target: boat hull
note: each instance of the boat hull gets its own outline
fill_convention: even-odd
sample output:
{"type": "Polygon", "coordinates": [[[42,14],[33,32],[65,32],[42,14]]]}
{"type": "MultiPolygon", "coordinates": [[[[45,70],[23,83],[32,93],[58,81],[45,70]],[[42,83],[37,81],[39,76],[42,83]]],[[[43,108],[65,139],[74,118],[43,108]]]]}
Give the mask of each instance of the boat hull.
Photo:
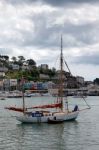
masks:
{"type": "Polygon", "coordinates": [[[37,116],[35,117],[31,115],[30,116],[26,114],[20,115],[22,116],[17,116],[16,119],[21,122],[24,123],[48,123],[49,121],[50,120],[51,120],[56,123],[60,121],[58,120],[63,120],[61,122],[69,121],[74,120],[76,119],[79,113],[79,111],[75,111],[77,112],[67,112],[69,113],[65,112],[63,112],[59,113],[61,112],[54,113],[51,115],[52,114],[45,116],[37,116]]]}

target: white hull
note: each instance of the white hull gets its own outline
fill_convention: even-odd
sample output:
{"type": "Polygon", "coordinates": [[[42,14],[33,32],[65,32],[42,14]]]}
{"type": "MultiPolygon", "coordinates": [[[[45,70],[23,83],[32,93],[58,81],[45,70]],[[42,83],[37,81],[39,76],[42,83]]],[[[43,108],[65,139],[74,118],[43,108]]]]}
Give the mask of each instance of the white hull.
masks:
{"type": "Polygon", "coordinates": [[[56,121],[61,119],[62,120],[64,121],[62,122],[66,121],[75,120],[77,117],[79,113],[79,111],[74,111],[76,112],[70,112],[66,113],[68,112],[64,112],[50,113],[43,116],[35,116],[37,117],[27,114],[29,113],[24,114],[20,116],[16,117],[17,120],[23,123],[48,123],[49,118],[50,119],[52,120],[56,120],[56,121]]]}

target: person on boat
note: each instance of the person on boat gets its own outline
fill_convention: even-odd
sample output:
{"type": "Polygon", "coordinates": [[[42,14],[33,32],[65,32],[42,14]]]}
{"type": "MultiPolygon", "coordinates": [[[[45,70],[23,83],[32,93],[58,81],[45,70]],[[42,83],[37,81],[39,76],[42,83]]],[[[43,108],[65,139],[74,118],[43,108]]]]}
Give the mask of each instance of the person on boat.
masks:
{"type": "Polygon", "coordinates": [[[78,105],[75,105],[73,112],[76,111],[78,111],[79,110],[78,105]]]}

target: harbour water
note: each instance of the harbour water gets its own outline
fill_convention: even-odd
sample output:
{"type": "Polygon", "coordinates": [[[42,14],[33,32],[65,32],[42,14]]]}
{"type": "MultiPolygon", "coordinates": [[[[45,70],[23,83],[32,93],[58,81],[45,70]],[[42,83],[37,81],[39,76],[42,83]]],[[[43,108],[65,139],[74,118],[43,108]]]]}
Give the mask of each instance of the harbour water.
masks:
{"type": "MultiPolygon", "coordinates": [[[[8,111],[3,108],[6,106],[16,106],[14,105],[20,106],[22,101],[21,102],[21,98],[14,99],[10,98],[5,100],[1,100],[0,103],[0,150],[99,150],[99,97],[87,97],[87,101],[90,106],[91,104],[91,109],[89,110],[81,111],[76,121],[70,122],[66,122],[59,124],[44,124],[46,123],[38,124],[21,124],[20,122],[16,121],[15,117],[16,113],[8,111]]],[[[49,101],[50,97],[36,97],[36,102],[34,101],[34,97],[30,98],[26,98],[26,105],[39,104],[37,103],[41,102],[45,104],[48,100],[49,101]]],[[[70,97],[70,103],[72,108],[72,104],[79,103],[79,107],[85,107],[85,104],[79,99],[75,99],[75,103],[70,97]]]]}

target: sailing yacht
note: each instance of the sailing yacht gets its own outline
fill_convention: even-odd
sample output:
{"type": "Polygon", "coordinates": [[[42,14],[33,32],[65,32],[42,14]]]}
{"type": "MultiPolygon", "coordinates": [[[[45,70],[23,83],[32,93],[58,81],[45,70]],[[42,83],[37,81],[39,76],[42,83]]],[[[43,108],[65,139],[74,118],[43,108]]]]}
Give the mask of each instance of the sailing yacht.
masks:
{"type": "Polygon", "coordinates": [[[60,50],[61,48],[60,55],[60,80],[59,93],[59,97],[57,98],[57,102],[52,104],[44,105],[34,106],[30,108],[26,108],[25,106],[24,91],[23,94],[23,108],[10,107],[6,107],[6,109],[7,109],[20,112],[21,114],[18,116],[16,116],[16,119],[21,122],[24,123],[44,123],[42,122],[47,123],[61,123],[66,121],[75,120],[77,117],[80,111],[79,110],[77,104],[74,109],[75,110],[69,110],[68,101],[66,98],[66,108],[63,107],[65,107],[64,105],[63,88],[63,82],[64,84],[63,75],[63,56],[62,39],[62,35],[61,37],[61,46],[60,50]],[[57,108],[57,111],[48,111],[51,108],[55,108],[53,109],[57,108]],[[35,111],[32,110],[35,109],[35,111]],[[47,109],[48,107],[48,110],[47,109]]]}

